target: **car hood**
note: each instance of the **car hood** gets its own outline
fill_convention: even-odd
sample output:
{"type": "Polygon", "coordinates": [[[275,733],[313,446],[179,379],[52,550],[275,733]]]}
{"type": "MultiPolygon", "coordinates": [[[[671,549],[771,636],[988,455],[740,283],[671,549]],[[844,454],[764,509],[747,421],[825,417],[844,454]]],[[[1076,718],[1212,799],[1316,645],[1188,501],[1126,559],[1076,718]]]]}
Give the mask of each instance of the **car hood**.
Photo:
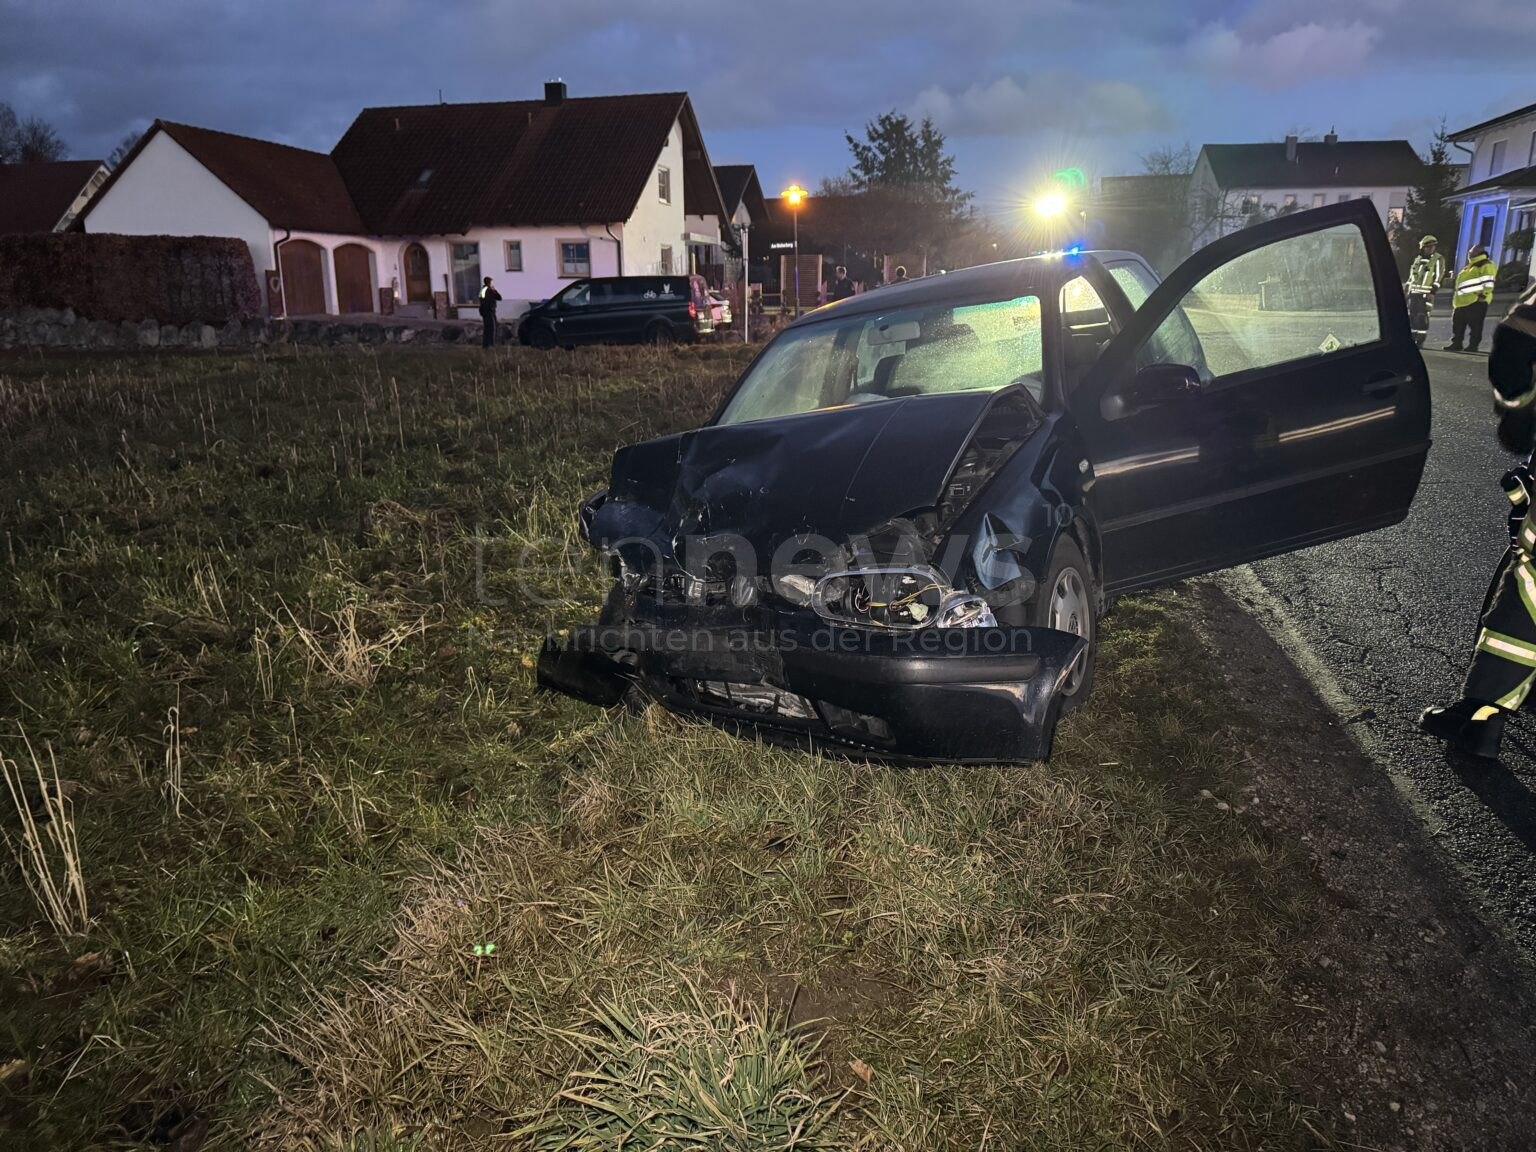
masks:
{"type": "Polygon", "coordinates": [[[706,427],[626,447],[616,452],[608,496],[594,514],[588,536],[599,547],[618,548],[625,542],[651,541],[666,556],[679,536],[710,537],[729,534],[747,542],[765,558],[790,538],[820,535],[838,545],[914,511],[939,504],[946,480],[991,407],[1003,396],[1020,392],[1012,388],[997,392],[965,392],[895,399],[732,425],[706,427]]]}

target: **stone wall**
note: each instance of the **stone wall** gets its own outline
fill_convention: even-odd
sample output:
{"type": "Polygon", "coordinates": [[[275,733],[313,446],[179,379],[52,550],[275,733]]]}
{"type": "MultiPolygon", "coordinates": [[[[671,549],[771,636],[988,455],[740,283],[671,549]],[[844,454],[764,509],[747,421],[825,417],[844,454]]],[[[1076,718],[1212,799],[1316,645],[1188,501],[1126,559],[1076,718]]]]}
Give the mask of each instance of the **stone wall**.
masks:
{"type": "MultiPolygon", "coordinates": [[[[195,323],[183,325],[162,324],[154,320],[113,322],[95,321],[76,315],[72,309],[24,308],[0,310],[0,347],[52,347],[123,350],[186,348],[196,349],[241,348],[279,344],[329,345],[358,344],[450,345],[481,341],[482,325],[474,321],[436,325],[415,325],[389,322],[388,317],[372,323],[341,323],[329,318],[304,318],[292,320],[232,320],[221,327],[195,323]]],[[[505,343],[516,343],[516,322],[502,322],[498,339],[505,343]]]]}

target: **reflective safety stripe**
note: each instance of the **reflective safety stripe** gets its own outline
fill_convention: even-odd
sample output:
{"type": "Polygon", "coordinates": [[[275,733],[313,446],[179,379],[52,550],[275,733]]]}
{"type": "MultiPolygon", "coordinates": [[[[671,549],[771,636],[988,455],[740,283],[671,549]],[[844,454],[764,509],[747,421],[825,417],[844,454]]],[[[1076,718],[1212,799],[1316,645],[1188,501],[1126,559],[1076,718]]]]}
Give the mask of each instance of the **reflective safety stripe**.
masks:
{"type": "Polygon", "coordinates": [[[1480,634],[1477,645],[1478,649],[1514,662],[1536,668],[1536,647],[1484,627],[1480,634]]]}
{"type": "Polygon", "coordinates": [[[1536,572],[1533,572],[1531,564],[1526,561],[1518,561],[1515,566],[1516,570],[1517,585],[1527,613],[1536,622],[1536,572]]]}
{"type": "Polygon", "coordinates": [[[1477,709],[1473,714],[1472,719],[1475,721],[1485,721],[1491,719],[1499,714],[1501,710],[1499,707],[1486,705],[1477,709]]]}
{"type": "Polygon", "coordinates": [[[1512,691],[1495,702],[1498,707],[1513,711],[1520,708],[1530,691],[1534,680],[1536,680],[1536,673],[1531,676],[1528,676],[1512,691]]]}
{"type": "Polygon", "coordinates": [[[1529,552],[1536,552],[1536,530],[1528,516],[1522,523],[1517,536],[1517,542],[1521,548],[1529,552]]]}

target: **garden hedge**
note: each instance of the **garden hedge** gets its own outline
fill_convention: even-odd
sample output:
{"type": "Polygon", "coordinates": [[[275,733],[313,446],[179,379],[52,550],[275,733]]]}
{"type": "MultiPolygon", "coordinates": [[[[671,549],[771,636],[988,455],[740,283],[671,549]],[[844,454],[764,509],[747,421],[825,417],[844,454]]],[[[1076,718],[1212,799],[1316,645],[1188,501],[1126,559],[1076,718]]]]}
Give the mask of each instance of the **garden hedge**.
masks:
{"type": "Polygon", "coordinates": [[[250,251],[244,242],[234,238],[199,236],[147,236],[85,233],[42,233],[0,236],[0,308],[72,308],[77,315],[98,321],[153,320],[171,324],[202,322],[219,326],[233,319],[257,318],[261,313],[261,299],[250,251]]]}

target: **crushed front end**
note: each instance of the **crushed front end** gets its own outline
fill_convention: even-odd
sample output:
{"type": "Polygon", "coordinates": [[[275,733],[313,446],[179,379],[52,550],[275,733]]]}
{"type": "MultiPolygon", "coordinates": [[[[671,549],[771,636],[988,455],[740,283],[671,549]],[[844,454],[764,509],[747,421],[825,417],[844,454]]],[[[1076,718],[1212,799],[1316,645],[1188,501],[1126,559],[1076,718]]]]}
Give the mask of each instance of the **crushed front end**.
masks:
{"type": "Polygon", "coordinates": [[[876,414],[854,410],[792,428],[767,420],[742,428],[708,428],[619,451],[612,488],[582,506],[582,534],[609,563],[616,582],[598,623],[547,639],[537,667],[540,686],[610,707],[635,691],[678,713],[769,739],[887,759],[1014,763],[1048,757],[1065,683],[1086,650],[1081,638],[1049,628],[1001,626],[975,580],[959,579],[945,499],[983,431],[1010,427],[1016,440],[1027,436],[1035,418],[1021,402],[1011,411],[986,398],[958,398],[947,404],[930,402],[903,420],[899,401],[876,414]],[[912,453],[884,451],[920,436],[934,465],[914,467],[912,453]],[[806,452],[810,434],[821,436],[820,452],[806,452]]]}

